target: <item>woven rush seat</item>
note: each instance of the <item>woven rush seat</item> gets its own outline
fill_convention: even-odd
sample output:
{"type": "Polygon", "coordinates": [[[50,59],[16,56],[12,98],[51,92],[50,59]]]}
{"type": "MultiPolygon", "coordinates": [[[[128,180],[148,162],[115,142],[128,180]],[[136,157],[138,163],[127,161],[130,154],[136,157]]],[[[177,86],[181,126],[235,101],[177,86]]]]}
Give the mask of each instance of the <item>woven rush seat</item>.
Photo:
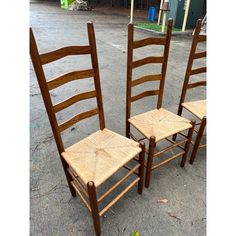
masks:
{"type": "Polygon", "coordinates": [[[184,107],[189,111],[195,115],[200,119],[204,119],[202,118],[206,116],[206,100],[198,100],[200,101],[187,102],[180,104],[184,107]]]}
{"type": "Polygon", "coordinates": [[[131,124],[140,131],[143,135],[149,139],[152,135],[156,137],[156,142],[157,142],[170,136],[174,134],[185,130],[191,128],[191,124],[190,124],[189,120],[188,120],[173,113],[163,108],[159,108],[161,109],[155,109],[138,115],[134,116],[129,119],[128,119],[131,124]]]}
{"type": "Polygon", "coordinates": [[[96,188],[105,181],[111,176],[119,169],[133,158],[140,153],[141,149],[139,146],[139,143],[120,135],[113,132],[105,128],[96,132],[77,143],[66,149],[62,154],[63,157],[66,161],[76,173],[82,181],[86,184],[90,181],[94,181],[96,188]]]}

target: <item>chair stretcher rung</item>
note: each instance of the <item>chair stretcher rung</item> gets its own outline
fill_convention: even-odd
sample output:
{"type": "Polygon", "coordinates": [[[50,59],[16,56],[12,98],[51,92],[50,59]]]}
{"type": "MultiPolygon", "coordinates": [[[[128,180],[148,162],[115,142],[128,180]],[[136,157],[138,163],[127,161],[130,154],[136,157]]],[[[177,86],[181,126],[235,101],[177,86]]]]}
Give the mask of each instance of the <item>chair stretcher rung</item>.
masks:
{"type": "Polygon", "coordinates": [[[129,134],[133,140],[137,141],[138,142],[142,141],[143,140],[148,139],[145,137],[138,139],[130,132],[129,134]]]}
{"type": "Polygon", "coordinates": [[[152,170],[158,168],[163,165],[166,164],[171,161],[184,154],[186,152],[182,152],[180,153],[179,153],[162,162],[152,167],[152,170]]]}
{"type": "MultiPolygon", "coordinates": [[[[174,144],[176,143],[176,142],[168,138],[166,138],[166,140],[174,144]]],[[[183,150],[184,150],[184,147],[180,145],[176,145],[183,150]]]]}
{"type": "Polygon", "coordinates": [[[67,170],[74,180],[78,185],[78,186],[83,193],[88,197],[88,195],[87,191],[84,187],[80,182],[78,178],[78,175],[75,173],[74,172],[72,169],[68,168],[67,170]]]}
{"type": "Polygon", "coordinates": [[[163,153],[173,148],[174,147],[178,146],[188,141],[188,139],[183,139],[185,140],[181,140],[180,142],[176,142],[172,141],[174,142],[173,145],[169,146],[154,154],[155,157],[162,154],[163,153]]]}
{"type": "Polygon", "coordinates": [[[206,144],[201,144],[203,145],[199,145],[199,148],[203,148],[207,146],[206,144]]]}
{"type": "Polygon", "coordinates": [[[105,214],[106,211],[110,209],[109,208],[113,206],[120,198],[134,186],[140,179],[139,177],[137,178],[126,188],[114,199],[105,207],[99,212],[99,216],[103,216],[101,215],[105,214]]]}
{"type": "Polygon", "coordinates": [[[106,192],[97,200],[99,204],[99,202],[100,202],[107,196],[116,188],[123,182],[133,173],[140,167],[140,164],[137,164],[134,168],[130,169],[130,171],[121,179],[106,192]]]}
{"type": "Polygon", "coordinates": [[[75,181],[71,181],[72,186],[73,186],[77,193],[80,197],[82,201],[91,213],[91,208],[89,204],[85,199],[81,193],[78,187],[77,185],[76,187],[76,182],[75,181]]]}

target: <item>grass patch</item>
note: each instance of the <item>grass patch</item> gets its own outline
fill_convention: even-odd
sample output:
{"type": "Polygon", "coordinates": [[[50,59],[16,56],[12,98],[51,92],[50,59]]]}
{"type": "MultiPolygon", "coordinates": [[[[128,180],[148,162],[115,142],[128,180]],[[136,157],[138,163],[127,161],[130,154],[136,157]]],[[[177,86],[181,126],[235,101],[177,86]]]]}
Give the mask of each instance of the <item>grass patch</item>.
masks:
{"type": "MultiPolygon", "coordinates": [[[[162,27],[161,25],[157,25],[157,23],[139,23],[135,25],[139,27],[140,27],[140,28],[153,30],[159,32],[161,32],[162,28],[162,27]]],[[[180,29],[176,28],[175,29],[173,26],[172,31],[180,31],[180,29]]],[[[165,26],[164,32],[168,31],[167,30],[167,27],[165,26]]]]}

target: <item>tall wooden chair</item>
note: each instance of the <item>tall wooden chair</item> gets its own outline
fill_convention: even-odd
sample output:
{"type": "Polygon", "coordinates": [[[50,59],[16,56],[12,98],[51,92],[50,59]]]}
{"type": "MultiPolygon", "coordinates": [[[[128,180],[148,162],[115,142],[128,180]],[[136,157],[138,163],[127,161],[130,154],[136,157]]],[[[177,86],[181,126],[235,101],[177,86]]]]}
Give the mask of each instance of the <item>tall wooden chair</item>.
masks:
{"type": "Polygon", "coordinates": [[[101,235],[100,222],[100,218],[112,206],[130,189],[138,183],[138,193],[141,194],[143,189],[143,182],[144,162],[145,148],[143,143],[139,143],[122,136],[105,128],[105,124],[101,90],[95,38],[93,25],[90,21],[87,25],[89,45],[83,46],[70,46],[46,53],[39,54],[32,30],[30,28],[30,51],[31,57],[44,102],[52,129],[58,150],[72,196],[79,196],[92,215],[96,234],[101,235]],[[74,55],[83,55],[86,54],[91,54],[92,68],[90,69],[70,72],[48,81],[45,76],[43,65],[50,63],[64,57],[74,55]],[[63,131],[79,121],[98,114],[100,126],[100,130],[92,134],[86,138],[65,149],[63,143],[61,135],[63,131]],[[60,103],[54,105],[51,99],[49,91],[72,81],[84,79],[94,77],[95,90],[75,95],[60,103]],[[77,102],[91,98],[96,98],[97,102],[97,108],[79,114],[61,124],[58,123],[55,114],[77,102]],[[117,182],[98,198],[97,196],[97,189],[106,181],[123,168],[128,172],[117,182]],[[115,189],[128,178],[131,183],[123,190],[107,205],[103,209],[99,210],[100,203],[115,189]],[[131,168],[132,163],[128,165],[131,161],[136,165],[131,168]]]}
{"type": "Polygon", "coordinates": [[[128,43],[127,74],[127,86],[126,109],[126,136],[138,141],[137,138],[130,132],[130,125],[136,128],[144,137],[139,140],[143,140],[148,139],[149,141],[148,158],[146,168],[146,173],[145,186],[148,187],[150,183],[151,171],[165,164],[178,157],[182,156],[181,168],[185,165],[186,160],[193,131],[194,123],[188,120],[170,112],[162,107],[162,102],[167,65],[169,50],[172,28],[172,18],[168,22],[166,37],[162,38],[152,37],[136,41],[134,41],[134,29],[133,24],[128,24],[128,43]],[[147,96],[153,96],[158,94],[157,108],[153,110],[135,116],[131,116],[131,103],[147,96]],[[164,48],[163,56],[159,57],[146,57],[146,58],[134,61],[133,58],[133,53],[134,49],[143,47],[148,45],[162,45],[164,48]],[[162,68],[160,74],[144,76],[138,79],[132,80],[132,71],[136,68],[149,63],[162,63],[162,68]],[[134,96],[132,94],[132,88],[150,81],[159,81],[159,89],[147,91],[134,96]],[[175,147],[179,147],[182,151],[167,159],[158,163],[157,165],[153,165],[153,157],[158,157],[175,147]],[[168,137],[185,130],[188,132],[186,137],[180,141],[176,142],[172,140],[173,139],[168,137]],[[167,140],[171,145],[155,153],[154,154],[156,144],[163,140],[167,140]],[[180,145],[185,143],[185,147],[180,145]]]}
{"type": "MultiPolygon", "coordinates": [[[[197,74],[206,73],[206,67],[196,68],[192,69],[194,60],[206,57],[206,51],[200,52],[196,52],[197,47],[198,43],[206,41],[206,35],[200,35],[201,27],[201,22],[200,18],[197,22],[196,27],[194,31],[194,35],[191,48],[188,62],[185,75],[181,96],[178,109],[178,115],[182,116],[183,107],[190,112],[201,121],[195,125],[200,128],[194,130],[197,134],[195,141],[196,142],[192,142],[193,148],[190,159],[190,163],[193,164],[198,148],[206,147],[206,144],[200,145],[201,139],[203,135],[206,124],[206,100],[201,100],[195,101],[185,102],[186,95],[188,90],[201,86],[206,86],[206,80],[202,80],[197,82],[190,82],[190,77],[197,74]]],[[[173,138],[173,140],[176,140],[176,134],[173,138]]]]}

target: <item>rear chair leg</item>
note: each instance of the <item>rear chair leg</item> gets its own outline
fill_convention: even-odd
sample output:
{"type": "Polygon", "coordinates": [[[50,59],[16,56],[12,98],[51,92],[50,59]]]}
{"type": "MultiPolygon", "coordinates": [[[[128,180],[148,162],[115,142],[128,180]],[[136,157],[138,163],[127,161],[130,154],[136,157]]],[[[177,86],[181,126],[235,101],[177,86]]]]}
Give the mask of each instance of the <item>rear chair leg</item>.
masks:
{"type": "Polygon", "coordinates": [[[144,172],[144,168],[145,152],[145,144],[144,142],[140,142],[140,146],[142,150],[139,155],[139,165],[140,163],[139,171],[138,175],[140,179],[138,183],[138,193],[141,194],[142,194],[143,190],[143,186],[144,172]]]}
{"type": "Polygon", "coordinates": [[[101,234],[100,220],[99,216],[97,200],[96,194],[96,190],[95,187],[94,182],[91,181],[87,183],[87,187],[90,203],[92,216],[95,230],[96,234],[96,236],[100,236],[101,234]]]}
{"type": "Polygon", "coordinates": [[[193,147],[192,153],[190,159],[190,164],[193,164],[194,160],[196,156],[197,151],[200,144],[201,139],[206,125],[206,117],[204,117],[201,122],[199,130],[197,135],[196,140],[193,147]]]}
{"type": "Polygon", "coordinates": [[[154,155],[154,151],[156,143],[155,140],[156,140],[155,136],[151,136],[149,140],[149,146],[148,157],[146,170],[145,187],[148,188],[150,183],[151,174],[152,168],[153,159],[154,155]]]}
{"type": "Polygon", "coordinates": [[[197,121],[191,121],[192,128],[189,129],[188,134],[187,136],[188,140],[185,144],[185,149],[184,147],[185,152],[182,157],[182,160],[180,166],[183,167],[184,167],[184,166],[186,162],[187,157],[189,150],[192,138],[192,137],[194,130],[196,122],[197,121]]]}

